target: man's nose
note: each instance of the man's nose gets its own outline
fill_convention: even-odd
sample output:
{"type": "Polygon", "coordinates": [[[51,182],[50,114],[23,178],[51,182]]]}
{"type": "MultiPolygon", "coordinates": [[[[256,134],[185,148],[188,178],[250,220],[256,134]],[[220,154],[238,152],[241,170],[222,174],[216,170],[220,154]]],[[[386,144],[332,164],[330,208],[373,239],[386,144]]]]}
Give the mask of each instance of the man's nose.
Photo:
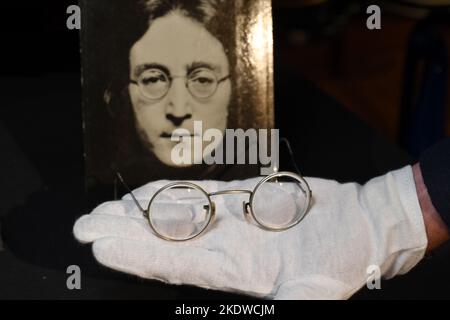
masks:
{"type": "Polygon", "coordinates": [[[168,97],[168,101],[166,109],[166,118],[172,122],[176,126],[180,126],[184,120],[192,118],[191,97],[189,92],[184,81],[180,78],[175,78],[172,82],[171,88],[169,90],[167,97],[168,97]]]}
{"type": "Polygon", "coordinates": [[[179,126],[186,120],[192,118],[192,116],[191,114],[187,114],[181,117],[178,117],[173,115],[169,113],[170,114],[166,114],[166,118],[174,124],[174,125],[178,127],[179,126]]]}

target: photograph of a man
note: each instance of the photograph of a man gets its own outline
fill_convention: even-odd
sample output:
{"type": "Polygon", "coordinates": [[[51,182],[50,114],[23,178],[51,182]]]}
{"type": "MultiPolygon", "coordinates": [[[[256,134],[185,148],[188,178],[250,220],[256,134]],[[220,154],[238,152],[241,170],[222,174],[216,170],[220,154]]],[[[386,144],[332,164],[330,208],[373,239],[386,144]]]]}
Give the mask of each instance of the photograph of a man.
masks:
{"type": "MultiPolygon", "coordinates": [[[[194,131],[194,123],[201,123],[203,130],[215,129],[222,133],[228,128],[273,128],[272,78],[272,55],[258,44],[267,34],[261,34],[261,25],[253,26],[250,20],[254,17],[259,17],[261,21],[271,19],[270,10],[261,12],[260,7],[270,7],[270,1],[260,0],[244,1],[198,0],[140,0],[111,2],[102,0],[96,1],[85,0],[83,12],[87,12],[82,33],[84,87],[86,87],[84,103],[86,156],[88,179],[91,183],[107,184],[112,178],[110,163],[116,164],[134,185],[161,178],[221,178],[231,168],[222,164],[208,165],[200,162],[205,152],[193,152],[192,162],[180,164],[173,159],[172,152],[177,144],[190,138],[189,148],[200,143],[203,151],[207,148],[212,152],[223,146],[223,141],[218,139],[205,140],[194,131]],[[265,62],[260,59],[256,67],[254,53],[258,45],[259,53],[268,58],[265,62]],[[183,134],[173,132],[178,129],[183,129],[183,134]],[[266,89],[265,95],[259,94],[266,89]]],[[[248,175],[259,174],[254,165],[248,175]]]]}

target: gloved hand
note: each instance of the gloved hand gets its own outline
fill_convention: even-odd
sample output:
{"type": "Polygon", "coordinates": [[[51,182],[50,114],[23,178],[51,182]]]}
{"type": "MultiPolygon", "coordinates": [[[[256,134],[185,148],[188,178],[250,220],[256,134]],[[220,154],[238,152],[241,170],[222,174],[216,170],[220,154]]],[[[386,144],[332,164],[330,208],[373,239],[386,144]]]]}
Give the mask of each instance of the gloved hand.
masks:
{"type": "MultiPolygon", "coordinates": [[[[248,201],[248,195],[215,196],[217,218],[212,228],[198,238],[185,242],[169,242],[156,237],[129,196],[125,196],[123,200],[104,203],[77,221],[74,227],[75,238],[84,243],[93,242],[93,253],[100,263],[113,269],[151,279],[156,279],[172,284],[186,284],[266,298],[285,299],[347,299],[367,283],[367,268],[371,265],[378,265],[383,276],[387,278],[406,273],[421,260],[425,252],[427,240],[422,216],[416,193],[411,167],[404,168],[373,179],[362,186],[355,183],[340,184],[334,181],[306,177],[313,193],[313,204],[306,217],[296,227],[280,232],[267,231],[247,222],[242,213],[242,201],[248,201]]],[[[250,180],[229,182],[209,181],[198,182],[207,192],[230,189],[252,189],[261,178],[255,178],[250,180]]],[[[169,181],[160,181],[143,186],[135,191],[136,196],[145,205],[153,194],[169,181]]]]}

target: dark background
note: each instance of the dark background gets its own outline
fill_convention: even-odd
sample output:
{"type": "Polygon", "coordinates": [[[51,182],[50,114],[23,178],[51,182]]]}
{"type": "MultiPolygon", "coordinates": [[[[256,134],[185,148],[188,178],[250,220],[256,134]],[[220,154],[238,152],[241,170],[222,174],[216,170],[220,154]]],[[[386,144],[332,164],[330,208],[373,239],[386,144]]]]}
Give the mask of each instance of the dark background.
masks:
{"type": "MultiPolygon", "coordinates": [[[[449,55],[445,49],[450,42],[449,19],[445,18],[446,9],[434,9],[433,19],[427,23],[430,11],[415,7],[412,14],[407,0],[404,7],[393,7],[388,0],[380,4],[383,11],[382,30],[368,31],[365,26],[367,16],[361,1],[275,1],[274,10],[276,109],[277,128],[291,141],[303,174],[339,180],[364,182],[372,177],[414,162],[422,150],[450,133],[448,65],[449,55]],[[427,73],[427,67],[443,72],[427,73]]],[[[66,8],[77,1],[55,1],[0,2],[0,32],[1,50],[0,85],[2,96],[0,111],[0,130],[2,177],[0,185],[3,245],[0,240],[0,298],[106,298],[143,297],[145,284],[127,284],[128,279],[121,279],[122,287],[109,280],[118,276],[103,269],[90,275],[95,278],[101,273],[108,274],[78,295],[65,291],[65,273],[54,273],[77,259],[61,251],[80,250],[71,237],[70,228],[75,218],[89,210],[94,204],[85,202],[83,187],[83,160],[79,32],[66,29],[66,8]],[[122,288],[122,293],[114,293],[114,288],[122,288]]],[[[450,262],[445,247],[440,254],[425,261],[407,276],[383,282],[383,290],[376,291],[362,290],[354,299],[450,298],[447,287],[450,262]]],[[[148,298],[224,297],[219,293],[214,294],[191,288],[174,291],[159,284],[153,284],[148,298]]],[[[92,259],[88,248],[83,248],[82,261],[92,259]]],[[[112,193],[96,200],[99,203],[112,197],[112,193]]],[[[288,157],[282,149],[282,161],[288,157]]]]}

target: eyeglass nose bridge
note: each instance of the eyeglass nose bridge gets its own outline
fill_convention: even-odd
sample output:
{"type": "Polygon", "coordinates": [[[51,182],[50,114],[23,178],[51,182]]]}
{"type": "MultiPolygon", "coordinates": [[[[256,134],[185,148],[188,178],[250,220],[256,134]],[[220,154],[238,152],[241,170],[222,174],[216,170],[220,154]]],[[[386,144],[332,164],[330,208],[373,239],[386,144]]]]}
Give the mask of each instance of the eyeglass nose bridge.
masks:
{"type": "Polygon", "coordinates": [[[189,75],[174,75],[169,77],[168,76],[169,82],[169,83],[165,93],[162,97],[165,97],[173,87],[174,80],[178,79],[182,79],[184,83],[184,85],[186,89],[193,98],[203,100],[201,99],[206,99],[212,96],[217,92],[218,86],[222,80],[219,81],[216,79],[215,85],[213,89],[209,94],[205,96],[201,96],[195,93],[195,92],[189,85],[189,75]]]}
{"type": "Polygon", "coordinates": [[[190,90],[189,89],[188,84],[189,78],[188,80],[188,76],[178,75],[174,75],[169,77],[168,76],[169,81],[169,85],[167,91],[168,91],[172,88],[174,80],[177,79],[182,79],[185,85],[186,89],[190,90]]]}
{"type": "MultiPolygon", "coordinates": [[[[174,89],[174,80],[179,79],[183,81],[184,85],[184,89],[182,90],[186,90],[190,96],[195,97],[191,90],[190,89],[188,83],[188,78],[185,76],[179,75],[175,75],[167,78],[168,80],[168,84],[164,92],[160,97],[156,98],[152,98],[151,100],[160,100],[168,96],[172,89],[173,91],[174,89]]],[[[141,92],[143,93],[143,91],[141,88],[141,92]]]]}
{"type": "MultiPolygon", "coordinates": [[[[213,196],[224,195],[245,194],[249,194],[251,196],[253,193],[253,191],[247,190],[222,190],[224,191],[219,191],[207,194],[211,197],[213,196]]],[[[249,202],[244,201],[243,204],[243,211],[245,219],[249,222],[251,222],[251,207],[249,202]]]]}

